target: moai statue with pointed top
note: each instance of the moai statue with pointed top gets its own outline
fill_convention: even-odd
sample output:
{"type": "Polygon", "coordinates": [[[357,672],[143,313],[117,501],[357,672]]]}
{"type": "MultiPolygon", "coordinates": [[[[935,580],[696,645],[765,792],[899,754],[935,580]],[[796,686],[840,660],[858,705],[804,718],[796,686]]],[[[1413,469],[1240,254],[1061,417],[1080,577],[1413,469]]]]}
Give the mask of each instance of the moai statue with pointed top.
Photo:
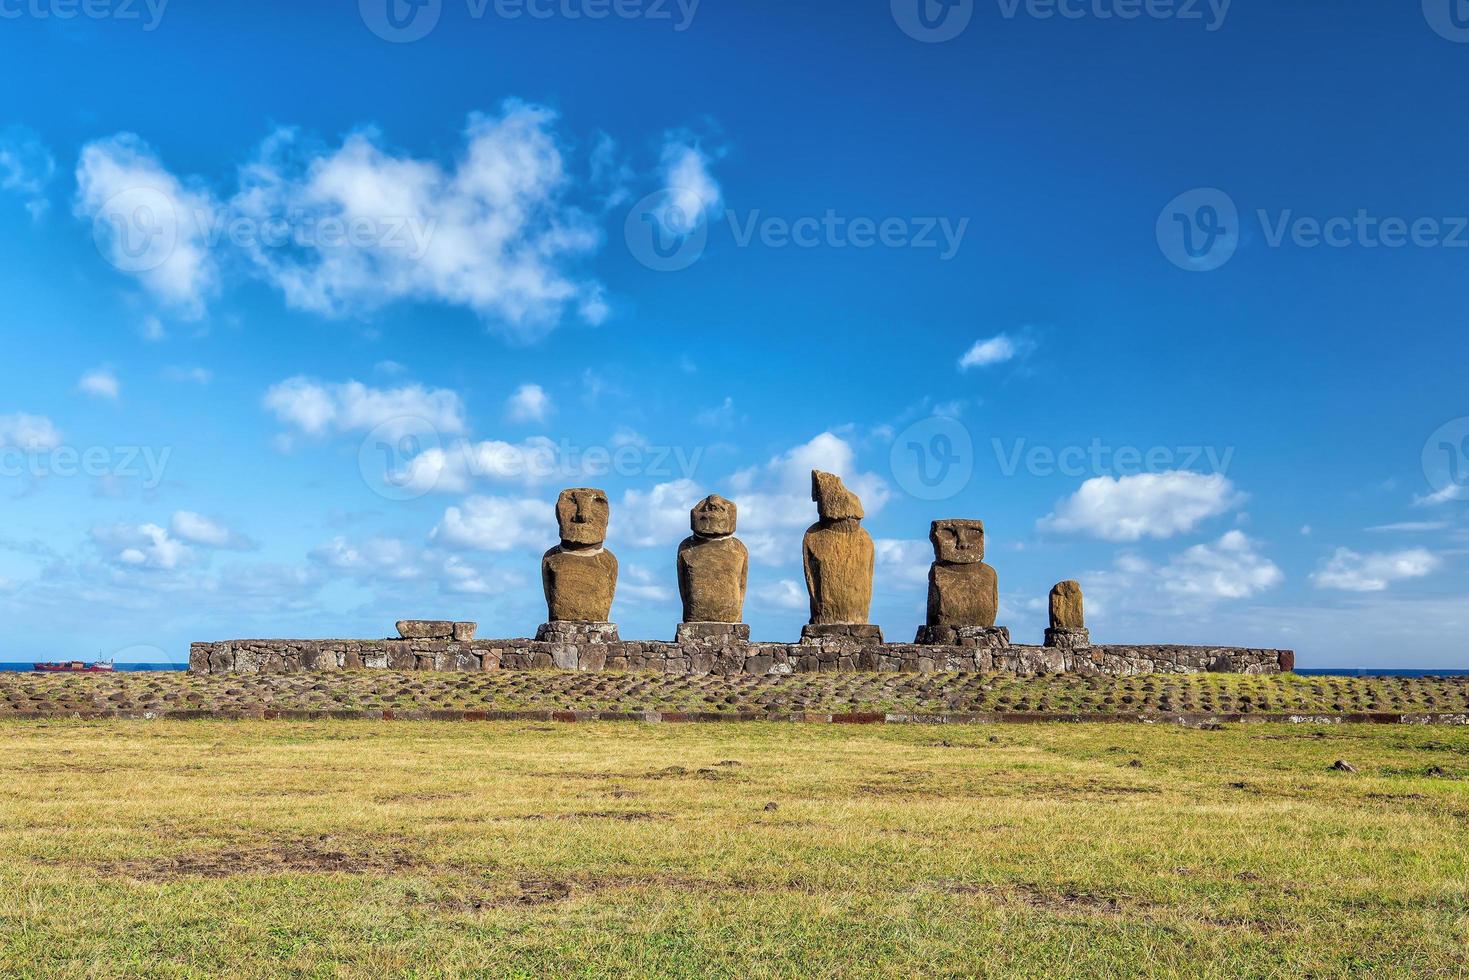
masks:
{"type": "Polygon", "coordinates": [[[749,627],[741,621],[748,576],[748,550],[735,536],[737,512],[735,503],[714,493],[695,505],[690,514],[692,534],[680,544],[677,554],[677,575],[683,607],[683,620],[677,631],[678,641],[732,636],[748,640],[749,627]]]}
{"type": "Polygon", "coordinates": [[[803,640],[815,640],[834,636],[881,642],[881,634],[877,627],[868,624],[872,590],[875,550],[872,538],[859,522],[865,515],[860,501],[835,474],[812,470],[812,498],[817,505],[819,520],[806,531],[803,541],[803,563],[810,600],[810,620],[802,635],[803,640]]]}
{"type": "Polygon", "coordinates": [[[1071,649],[1090,647],[1089,632],[1085,625],[1082,590],[1078,581],[1068,580],[1057,583],[1052,589],[1049,596],[1049,626],[1045,632],[1045,646],[1071,649]]]}
{"type": "Polygon", "coordinates": [[[998,612],[997,572],[983,561],[985,553],[985,532],[982,520],[946,519],[932,521],[929,535],[936,557],[930,568],[926,624],[918,630],[916,643],[1008,646],[1008,629],[994,627],[998,612]]]}
{"type": "Polygon", "coordinates": [[[609,504],[605,491],[593,488],[572,488],[561,491],[555,508],[561,542],[544,554],[542,562],[542,575],[549,621],[541,627],[536,639],[617,640],[616,627],[609,622],[618,573],[618,563],[613,553],[605,548],[609,517],[609,504]]]}

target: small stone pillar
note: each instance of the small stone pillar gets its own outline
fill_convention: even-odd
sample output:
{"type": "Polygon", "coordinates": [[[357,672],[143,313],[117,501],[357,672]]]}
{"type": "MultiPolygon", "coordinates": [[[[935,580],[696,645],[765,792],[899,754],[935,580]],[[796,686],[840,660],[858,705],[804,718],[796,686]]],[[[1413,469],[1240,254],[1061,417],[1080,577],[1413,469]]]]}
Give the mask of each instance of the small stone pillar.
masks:
{"type": "Polygon", "coordinates": [[[1064,649],[1081,649],[1090,647],[1089,630],[1085,627],[1082,590],[1079,583],[1073,580],[1058,582],[1052,589],[1049,596],[1049,627],[1045,630],[1044,644],[1048,647],[1064,649]]]}
{"type": "Polygon", "coordinates": [[[609,505],[605,491],[593,488],[574,488],[561,491],[556,506],[560,543],[545,553],[542,562],[543,585],[548,608],[548,622],[539,628],[536,639],[557,642],[607,642],[617,640],[617,628],[610,621],[610,611],[615,592],[618,570],[617,558],[604,547],[609,518],[609,505]]]}
{"type": "Polygon", "coordinates": [[[926,624],[918,629],[914,642],[927,645],[954,645],[1004,649],[1010,645],[1008,628],[995,626],[998,610],[997,572],[984,562],[985,536],[983,522],[978,520],[947,519],[933,521],[929,532],[936,557],[930,568],[926,624]]]}
{"type": "Polygon", "coordinates": [[[865,515],[859,499],[833,474],[812,470],[812,499],[817,505],[819,520],[807,530],[803,539],[803,566],[810,599],[810,620],[802,631],[802,642],[819,642],[824,639],[835,639],[842,642],[881,643],[881,630],[868,622],[872,593],[875,547],[871,537],[859,522],[865,515]]]}
{"type": "Polygon", "coordinates": [[[676,641],[681,643],[722,639],[749,640],[749,627],[741,621],[748,576],[748,551],[736,537],[737,506],[719,495],[709,495],[691,509],[690,522],[693,533],[680,544],[677,554],[677,574],[684,615],[676,633],[676,641]]]}

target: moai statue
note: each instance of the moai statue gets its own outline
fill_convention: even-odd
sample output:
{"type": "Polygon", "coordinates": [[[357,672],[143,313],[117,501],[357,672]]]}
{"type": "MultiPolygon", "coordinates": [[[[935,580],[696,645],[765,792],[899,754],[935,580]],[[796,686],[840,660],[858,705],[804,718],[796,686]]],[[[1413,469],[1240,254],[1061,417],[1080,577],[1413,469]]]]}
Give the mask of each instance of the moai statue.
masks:
{"type": "Polygon", "coordinates": [[[541,627],[537,639],[562,639],[561,634],[573,634],[584,640],[599,638],[616,640],[616,629],[609,621],[618,573],[617,559],[604,546],[609,520],[608,498],[603,490],[590,488],[573,488],[561,491],[555,507],[561,542],[543,555],[542,572],[549,622],[541,627]]]}
{"type": "Polygon", "coordinates": [[[1008,646],[1008,630],[994,627],[998,611],[997,573],[993,567],[983,562],[985,547],[984,524],[979,520],[948,519],[932,521],[929,538],[934,548],[935,560],[930,567],[926,625],[918,630],[916,643],[1008,646]]]}
{"type": "Polygon", "coordinates": [[[1089,633],[1084,620],[1083,596],[1080,584],[1073,580],[1058,582],[1052,589],[1049,596],[1049,626],[1045,633],[1045,646],[1065,649],[1090,647],[1089,633]]]}
{"type": "MultiPolygon", "coordinates": [[[[680,544],[677,554],[678,583],[683,605],[683,625],[715,624],[733,626],[742,625],[742,612],[748,576],[748,553],[746,547],[735,537],[737,508],[734,503],[718,495],[710,495],[699,502],[691,511],[691,528],[694,533],[680,544]]],[[[723,633],[739,632],[733,629],[723,629],[723,633]]],[[[680,635],[693,632],[680,628],[680,635]]],[[[748,637],[747,626],[743,634],[748,637]]]]}
{"type": "Polygon", "coordinates": [[[834,636],[851,636],[881,642],[880,630],[867,624],[872,594],[875,549],[871,536],[859,524],[865,513],[859,500],[836,475],[812,470],[812,498],[817,504],[819,520],[806,531],[803,541],[803,563],[810,600],[810,620],[802,635],[803,640],[834,636]]]}

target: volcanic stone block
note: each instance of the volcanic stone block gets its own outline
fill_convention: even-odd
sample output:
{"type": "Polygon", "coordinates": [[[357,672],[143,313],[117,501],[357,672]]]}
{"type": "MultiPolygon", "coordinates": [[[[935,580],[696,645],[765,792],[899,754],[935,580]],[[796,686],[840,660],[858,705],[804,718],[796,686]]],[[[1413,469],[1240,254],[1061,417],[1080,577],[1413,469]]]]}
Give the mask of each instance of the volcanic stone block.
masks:
{"type": "Polygon", "coordinates": [[[609,507],[606,492],[593,488],[574,488],[561,491],[556,506],[561,543],[544,554],[542,564],[543,585],[547,603],[549,620],[606,623],[609,619],[617,581],[618,565],[615,556],[604,547],[609,517],[609,507]]]}
{"type": "Polygon", "coordinates": [[[683,622],[676,627],[675,644],[716,643],[728,641],[748,642],[750,638],[750,628],[748,624],[720,622],[683,622]]]}
{"type": "Polygon", "coordinates": [[[677,554],[677,574],[683,606],[683,622],[736,623],[741,622],[748,575],[748,551],[735,536],[737,509],[734,503],[717,495],[709,495],[691,510],[691,528],[694,533],[680,544],[677,554]]]}
{"type": "Polygon", "coordinates": [[[433,621],[406,620],[395,623],[399,636],[404,639],[450,639],[465,642],[473,639],[477,626],[476,622],[462,621],[433,621]]]}
{"type": "Polygon", "coordinates": [[[1049,626],[1054,629],[1081,629],[1085,627],[1082,591],[1079,582],[1072,580],[1058,582],[1052,589],[1049,596],[1049,626]]]}
{"type": "Polygon", "coordinates": [[[812,498],[817,504],[819,520],[808,529],[803,540],[803,563],[810,601],[810,624],[867,624],[871,601],[875,549],[870,534],[859,525],[864,513],[859,500],[836,475],[812,470],[812,498]]]}

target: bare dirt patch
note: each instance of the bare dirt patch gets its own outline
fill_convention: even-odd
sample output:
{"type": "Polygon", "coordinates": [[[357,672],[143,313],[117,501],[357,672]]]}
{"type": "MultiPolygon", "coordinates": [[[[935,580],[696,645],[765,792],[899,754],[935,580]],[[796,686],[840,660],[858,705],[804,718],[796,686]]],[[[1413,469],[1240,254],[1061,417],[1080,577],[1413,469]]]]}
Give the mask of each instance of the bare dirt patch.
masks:
{"type": "Polygon", "coordinates": [[[414,868],[422,862],[418,856],[402,849],[356,852],[341,849],[330,839],[273,841],[266,844],[193,851],[178,855],[113,862],[96,866],[99,873],[145,881],[165,881],[185,877],[222,878],[253,874],[266,875],[286,873],[388,874],[414,868]]]}

